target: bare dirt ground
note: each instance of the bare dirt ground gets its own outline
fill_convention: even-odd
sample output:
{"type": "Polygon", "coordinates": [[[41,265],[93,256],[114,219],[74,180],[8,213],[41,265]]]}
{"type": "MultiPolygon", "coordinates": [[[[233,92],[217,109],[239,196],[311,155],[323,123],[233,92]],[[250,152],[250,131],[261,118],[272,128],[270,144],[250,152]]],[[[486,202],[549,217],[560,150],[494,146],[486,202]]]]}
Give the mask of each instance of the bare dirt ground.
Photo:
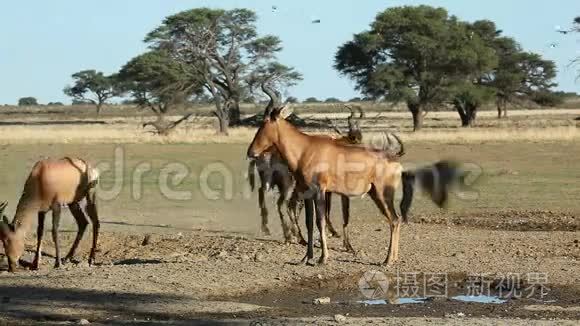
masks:
{"type": "MultiPolygon", "coordinates": [[[[343,252],[341,239],[330,239],[330,263],[326,266],[307,267],[299,263],[306,249],[298,244],[282,244],[278,218],[271,202],[270,224],[274,233],[268,237],[258,234],[259,220],[255,194],[244,195],[245,145],[137,144],[124,146],[125,157],[121,169],[125,180],[131,179],[136,166],[144,162],[150,162],[153,170],[141,181],[142,195],[134,197],[135,182],[124,182],[118,196],[100,202],[103,225],[96,266],[88,267],[85,262],[91,235],[88,229],[75,263],[70,263],[59,269],[52,268],[54,251],[49,232],[45,235],[43,264],[40,271],[21,270],[16,274],[7,273],[4,260],[0,253],[0,324],[78,324],[84,319],[92,324],[224,324],[255,325],[313,324],[321,325],[370,323],[408,325],[447,324],[492,324],[537,325],[551,323],[576,325],[580,319],[580,196],[579,145],[575,142],[517,142],[450,144],[413,143],[404,162],[426,162],[447,155],[478,163],[485,172],[478,184],[479,196],[476,201],[460,201],[456,197],[448,211],[440,211],[421,197],[413,204],[411,223],[402,227],[400,261],[392,267],[378,266],[386,257],[388,228],[368,199],[354,199],[351,238],[358,255],[343,252]],[[404,296],[393,293],[396,282],[415,274],[420,283],[427,275],[447,274],[448,295],[413,304],[397,304],[404,296]],[[214,200],[202,197],[199,185],[200,170],[212,162],[221,162],[230,167],[235,178],[233,198],[214,200]],[[185,200],[168,199],[157,187],[160,171],[170,162],[181,162],[189,167],[191,173],[176,190],[193,189],[192,198],[185,200]],[[467,303],[450,299],[471,290],[474,275],[486,278],[494,296],[500,291],[514,291],[507,302],[499,304],[467,303]],[[358,284],[365,273],[373,270],[383,272],[388,280],[388,289],[381,297],[390,304],[370,305],[356,302],[364,299],[358,284]],[[499,284],[508,275],[517,275],[521,280],[512,284],[499,284]],[[314,305],[312,299],[330,297],[330,304],[314,305]],[[541,282],[533,281],[530,276],[542,276],[541,282]]],[[[58,156],[73,153],[96,161],[113,163],[114,144],[29,145],[6,145],[0,148],[0,198],[10,200],[7,215],[11,215],[27,172],[34,161],[44,155],[58,156]]],[[[61,236],[62,249],[67,250],[76,233],[71,219],[64,216],[61,236]]],[[[103,173],[103,190],[109,191],[115,182],[114,171],[103,173]]],[[[28,236],[26,261],[31,261],[36,239],[32,230],[28,236]]],[[[334,204],[333,223],[340,227],[338,207],[334,204]]]]}
{"type": "MultiPolygon", "coordinates": [[[[578,319],[580,294],[578,273],[580,253],[578,232],[491,230],[468,226],[422,224],[412,223],[403,228],[401,243],[401,261],[395,266],[386,268],[376,264],[385,258],[386,230],[382,222],[371,223],[356,223],[353,232],[354,244],[359,251],[357,256],[342,251],[340,239],[331,241],[331,263],[327,266],[309,267],[299,264],[305,249],[298,244],[284,244],[271,238],[249,237],[234,233],[198,231],[154,234],[144,243],[145,235],[107,232],[101,238],[98,265],[90,268],[82,261],[57,270],[52,268],[52,247],[47,244],[44,262],[41,271],[24,271],[15,275],[4,273],[0,276],[0,313],[5,322],[61,322],[85,319],[95,322],[172,321],[224,319],[272,322],[284,317],[294,322],[305,316],[318,316],[314,321],[332,320],[332,315],[341,314],[350,319],[373,317],[391,317],[468,318],[473,317],[543,319],[578,319]],[[509,273],[521,274],[523,289],[530,286],[525,278],[528,273],[545,273],[547,293],[542,299],[538,294],[501,304],[470,304],[439,298],[424,304],[365,306],[354,301],[364,299],[357,287],[362,273],[375,269],[391,276],[400,273],[447,273],[451,284],[450,293],[463,294],[468,276],[482,274],[496,280],[509,273]],[[326,305],[313,305],[312,300],[319,297],[330,297],[333,303],[326,305]]],[[[72,242],[73,234],[66,233],[65,244],[72,242]]],[[[540,219],[551,213],[533,214],[540,219]]],[[[30,250],[35,242],[29,241],[30,250]]],[[[25,259],[32,260],[31,253],[25,259]]]]}

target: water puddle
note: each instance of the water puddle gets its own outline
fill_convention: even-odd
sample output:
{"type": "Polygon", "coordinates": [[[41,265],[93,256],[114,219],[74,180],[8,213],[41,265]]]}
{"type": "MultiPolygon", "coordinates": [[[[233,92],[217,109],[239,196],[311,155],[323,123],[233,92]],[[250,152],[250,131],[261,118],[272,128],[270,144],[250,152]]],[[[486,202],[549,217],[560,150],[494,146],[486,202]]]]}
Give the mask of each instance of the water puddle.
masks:
{"type": "Polygon", "coordinates": [[[398,304],[417,304],[424,303],[428,300],[430,299],[427,298],[400,298],[390,301],[382,299],[361,300],[355,302],[360,303],[366,305],[377,305],[398,304]]]}
{"type": "MultiPolygon", "coordinates": [[[[410,298],[407,297],[403,298],[378,299],[358,300],[354,302],[365,305],[389,305],[412,304],[420,304],[428,302],[433,300],[433,297],[422,297],[410,298]]],[[[507,302],[507,299],[503,299],[497,296],[479,295],[475,296],[461,295],[447,297],[452,300],[464,302],[470,302],[488,304],[501,304],[507,302]]]]}
{"type": "Polygon", "coordinates": [[[502,299],[496,296],[481,295],[473,296],[461,295],[457,295],[459,296],[455,296],[451,297],[451,299],[464,302],[471,302],[489,304],[499,304],[507,302],[507,299],[502,299]]]}

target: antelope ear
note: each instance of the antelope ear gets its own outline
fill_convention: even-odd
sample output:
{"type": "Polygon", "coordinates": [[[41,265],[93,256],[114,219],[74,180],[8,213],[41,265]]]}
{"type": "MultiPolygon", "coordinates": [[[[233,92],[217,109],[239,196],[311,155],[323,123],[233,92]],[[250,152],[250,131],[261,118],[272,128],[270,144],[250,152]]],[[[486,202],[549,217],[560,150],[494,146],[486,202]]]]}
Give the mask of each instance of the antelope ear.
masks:
{"type": "Polygon", "coordinates": [[[291,103],[287,103],[280,109],[279,114],[283,119],[285,119],[290,116],[293,112],[293,109],[291,103]]]}
{"type": "Polygon", "coordinates": [[[0,240],[7,238],[9,231],[11,231],[9,226],[4,220],[5,216],[4,215],[3,220],[0,221],[0,240]]]}

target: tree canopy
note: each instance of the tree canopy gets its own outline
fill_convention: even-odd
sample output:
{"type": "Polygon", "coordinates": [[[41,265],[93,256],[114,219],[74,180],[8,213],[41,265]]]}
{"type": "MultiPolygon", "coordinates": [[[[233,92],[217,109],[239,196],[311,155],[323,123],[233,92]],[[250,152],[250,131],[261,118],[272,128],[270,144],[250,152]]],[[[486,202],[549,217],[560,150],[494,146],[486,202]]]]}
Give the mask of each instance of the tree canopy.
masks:
{"type": "Polygon", "coordinates": [[[71,97],[78,102],[93,103],[96,107],[97,116],[99,114],[103,105],[110,99],[118,95],[115,89],[115,82],[112,76],[106,76],[101,72],[94,70],[84,70],[73,74],[74,85],[65,87],[64,92],[66,95],[71,97]]]}
{"type": "Polygon", "coordinates": [[[171,57],[167,51],[161,50],[152,50],[134,58],[124,65],[116,76],[119,89],[131,95],[133,102],[144,108],[148,108],[156,114],[157,118],[156,124],[152,124],[159,133],[167,133],[176,126],[166,122],[165,117],[166,113],[172,109],[183,104],[195,94],[201,93],[201,83],[191,71],[190,67],[178,62],[171,57]]]}
{"type": "Polygon", "coordinates": [[[34,97],[23,97],[18,100],[18,106],[37,106],[38,104],[37,99],[34,97]]]}
{"type": "Polygon", "coordinates": [[[502,101],[511,101],[517,96],[525,95],[530,97],[537,92],[545,92],[555,85],[552,81],[555,75],[555,66],[553,62],[543,59],[537,54],[523,52],[515,40],[501,36],[502,31],[497,29],[492,21],[482,20],[472,23],[460,21],[457,17],[448,14],[445,9],[421,5],[390,8],[378,14],[368,30],[354,35],[353,39],[340,46],[335,56],[335,67],[340,73],[349,77],[355,81],[356,89],[369,97],[405,102],[413,117],[414,130],[420,129],[425,112],[430,109],[451,102],[459,112],[463,125],[470,125],[475,118],[475,109],[494,94],[502,101]]]}
{"type": "Polygon", "coordinates": [[[252,11],[247,9],[234,9],[230,10],[203,8],[195,8],[167,17],[160,26],[148,34],[145,40],[155,49],[163,49],[179,62],[190,67],[194,75],[208,93],[213,97],[216,108],[214,113],[219,120],[221,133],[227,133],[227,126],[241,123],[239,104],[247,90],[249,80],[265,79],[270,76],[257,76],[263,74],[285,76],[284,80],[292,82],[301,78],[294,70],[276,62],[276,54],[282,49],[280,40],[273,35],[258,36],[255,24],[258,16],[252,11]]]}
{"type": "Polygon", "coordinates": [[[495,64],[493,50],[486,45],[478,34],[473,32],[468,24],[460,21],[455,16],[449,16],[445,9],[426,6],[406,6],[390,8],[377,15],[369,30],[355,35],[354,39],[340,46],[335,57],[335,69],[355,80],[357,89],[366,95],[375,98],[383,97],[388,100],[406,102],[413,116],[414,130],[421,129],[423,112],[434,106],[440,105],[449,97],[449,87],[459,81],[469,79],[475,72],[487,69],[495,64]]]}

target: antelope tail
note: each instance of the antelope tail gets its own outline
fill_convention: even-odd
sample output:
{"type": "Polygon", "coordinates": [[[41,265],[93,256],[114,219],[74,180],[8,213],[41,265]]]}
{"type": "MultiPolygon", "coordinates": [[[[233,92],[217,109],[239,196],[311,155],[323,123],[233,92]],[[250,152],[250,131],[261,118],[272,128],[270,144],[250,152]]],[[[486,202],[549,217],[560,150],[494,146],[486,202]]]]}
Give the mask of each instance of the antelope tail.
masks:
{"type": "Polygon", "coordinates": [[[87,165],[87,173],[88,187],[90,188],[94,188],[99,182],[100,174],[98,169],[93,167],[89,165],[87,165]]]}
{"type": "Polygon", "coordinates": [[[443,160],[428,166],[417,169],[402,172],[403,195],[400,205],[403,222],[408,223],[408,215],[412,202],[414,193],[415,181],[417,181],[421,189],[428,193],[431,199],[437,206],[441,208],[445,207],[448,201],[449,191],[452,185],[456,183],[461,183],[461,186],[465,186],[464,183],[467,172],[463,170],[458,162],[447,160],[443,160]]]}
{"type": "Polygon", "coordinates": [[[248,179],[252,193],[254,191],[255,187],[255,176],[256,164],[256,160],[252,160],[249,162],[248,169],[248,179]]]}
{"type": "Polygon", "coordinates": [[[408,223],[408,213],[412,203],[414,191],[415,175],[413,171],[404,171],[402,173],[403,195],[400,205],[401,214],[404,223],[408,223]]]}

